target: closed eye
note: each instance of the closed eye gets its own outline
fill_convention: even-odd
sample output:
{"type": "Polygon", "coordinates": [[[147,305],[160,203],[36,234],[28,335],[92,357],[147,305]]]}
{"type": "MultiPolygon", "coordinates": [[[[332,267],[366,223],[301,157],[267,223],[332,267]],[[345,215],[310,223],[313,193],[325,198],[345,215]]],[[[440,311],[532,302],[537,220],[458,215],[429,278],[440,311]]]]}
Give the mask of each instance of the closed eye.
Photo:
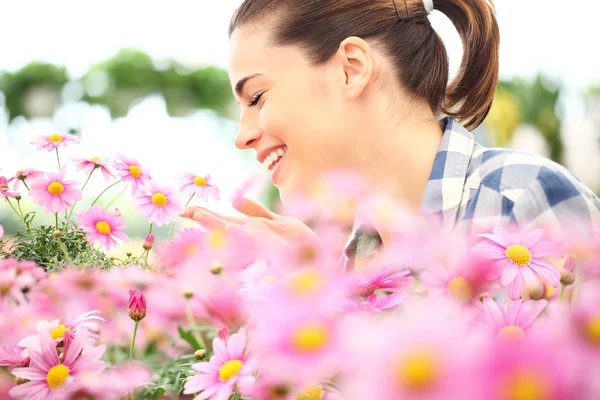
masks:
{"type": "Polygon", "coordinates": [[[256,105],[257,104],[264,93],[263,91],[262,93],[261,93],[254,95],[251,101],[248,105],[250,107],[252,107],[256,105]]]}

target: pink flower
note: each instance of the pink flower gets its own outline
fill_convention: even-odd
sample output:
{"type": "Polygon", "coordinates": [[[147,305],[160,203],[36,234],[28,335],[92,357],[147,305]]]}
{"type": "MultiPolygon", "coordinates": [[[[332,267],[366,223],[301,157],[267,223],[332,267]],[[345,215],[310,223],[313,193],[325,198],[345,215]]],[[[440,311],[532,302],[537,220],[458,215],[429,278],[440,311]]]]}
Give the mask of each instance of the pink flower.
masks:
{"type": "Polygon", "coordinates": [[[115,176],[104,161],[97,157],[93,157],[90,159],[85,159],[73,158],[71,159],[77,163],[76,168],[77,171],[82,171],[88,175],[92,173],[96,168],[100,169],[106,181],[110,181],[110,177],[115,178],[115,176]]]}
{"type": "Polygon", "coordinates": [[[21,169],[16,172],[15,178],[16,179],[13,185],[13,190],[18,190],[20,181],[26,184],[33,180],[38,179],[36,178],[41,177],[45,174],[41,171],[33,169],[21,169]]]}
{"type": "Polygon", "coordinates": [[[201,392],[202,399],[223,400],[227,400],[234,391],[234,386],[243,394],[246,388],[254,382],[253,374],[254,370],[253,360],[249,356],[245,349],[246,345],[246,333],[243,327],[237,333],[232,335],[226,343],[220,338],[214,338],[213,343],[214,355],[208,363],[204,362],[193,364],[192,368],[199,372],[185,384],[184,394],[191,394],[201,392]]]}
{"type": "Polygon", "coordinates": [[[370,294],[365,300],[360,303],[353,299],[343,299],[340,307],[342,311],[349,312],[368,312],[377,313],[394,308],[399,305],[405,304],[405,300],[408,294],[401,294],[394,293],[389,295],[382,295],[370,294]]]}
{"type": "Polygon", "coordinates": [[[131,182],[132,186],[132,194],[136,194],[140,188],[143,188],[151,179],[149,174],[141,165],[137,160],[127,158],[117,153],[117,157],[121,160],[114,161],[114,167],[117,171],[122,181],[131,182]]]}
{"type": "Polygon", "coordinates": [[[32,287],[36,281],[34,277],[26,273],[22,274],[14,267],[10,267],[6,268],[0,268],[0,299],[18,304],[24,304],[26,300],[22,290],[32,287]]]}
{"type": "Polygon", "coordinates": [[[30,193],[34,198],[35,202],[46,209],[46,212],[50,213],[63,212],[72,206],[74,201],[79,201],[82,197],[82,192],[74,187],[77,183],[74,181],[65,181],[66,166],[62,166],[59,173],[46,173],[44,178],[40,178],[32,183],[30,193]]]}
{"type": "Polygon", "coordinates": [[[68,392],[65,398],[72,400],[79,399],[103,399],[112,400],[129,398],[129,394],[139,388],[152,383],[152,373],[146,366],[135,365],[120,365],[116,367],[105,369],[100,373],[75,382],[70,386],[66,388],[68,392]],[[106,382],[110,382],[109,386],[106,382]]]}
{"type": "Polygon", "coordinates": [[[146,250],[150,250],[153,248],[154,240],[155,239],[153,234],[148,234],[145,238],[143,245],[143,248],[146,250]]]}
{"type": "Polygon", "coordinates": [[[105,350],[105,345],[93,348],[84,346],[88,338],[88,333],[84,331],[71,336],[64,348],[64,362],[59,359],[56,346],[47,330],[42,330],[39,335],[40,349],[29,348],[28,350],[31,360],[29,367],[25,368],[14,368],[11,374],[29,381],[10,390],[10,395],[19,398],[28,399],[41,398],[51,400],[56,400],[64,398],[65,390],[76,381],[92,374],[100,373],[106,365],[100,359],[105,350]]]}
{"type": "Polygon", "coordinates": [[[181,191],[187,191],[190,195],[194,194],[198,195],[203,198],[204,201],[208,201],[211,196],[216,200],[219,200],[219,188],[215,184],[211,183],[211,176],[212,175],[208,174],[204,177],[189,173],[185,173],[181,179],[182,184],[181,191]]]}
{"type": "Polygon", "coordinates": [[[139,290],[134,290],[130,289],[129,292],[128,314],[131,319],[135,321],[139,321],[143,319],[146,315],[147,309],[146,304],[146,300],[143,292],[139,290]]]}
{"type": "Polygon", "coordinates": [[[503,228],[498,227],[493,230],[493,234],[479,234],[484,240],[473,247],[472,252],[477,255],[495,262],[498,271],[490,279],[494,280],[500,277],[500,284],[504,287],[508,286],[510,299],[516,300],[520,298],[525,283],[530,290],[541,294],[544,288],[540,277],[546,279],[554,288],[560,284],[560,271],[553,265],[542,257],[562,257],[562,252],[556,246],[549,242],[540,240],[543,235],[543,230],[535,229],[523,235],[512,234],[503,228]]]}
{"type": "Polygon", "coordinates": [[[14,177],[9,179],[6,178],[2,176],[0,176],[0,199],[4,199],[8,197],[16,198],[15,197],[20,193],[9,191],[9,183],[15,179],[14,177]]]}
{"type": "Polygon", "coordinates": [[[144,216],[150,223],[156,223],[157,226],[161,226],[175,219],[183,212],[183,208],[176,193],[171,187],[165,186],[160,186],[152,181],[145,192],[139,191],[134,199],[134,203],[144,216]]]}
{"type": "Polygon", "coordinates": [[[35,150],[40,150],[45,149],[50,152],[62,146],[66,146],[67,144],[72,143],[79,144],[81,139],[77,136],[70,134],[62,134],[54,133],[50,135],[43,135],[38,137],[30,143],[37,146],[35,150]]]}
{"type": "Polygon", "coordinates": [[[506,302],[500,308],[491,297],[487,296],[483,300],[485,315],[485,319],[481,326],[502,340],[506,340],[510,342],[519,343],[523,340],[528,333],[534,321],[549,303],[545,300],[530,300],[523,302],[523,300],[517,300],[507,307],[506,302]]]}
{"type": "Polygon", "coordinates": [[[22,367],[26,367],[30,364],[30,359],[25,349],[21,347],[16,346],[12,347],[3,346],[0,350],[0,367],[7,367],[12,370],[14,368],[22,367]]]}
{"type": "Polygon", "coordinates": [[[171,240],[166,246],[161,254],[160,259],[165,266],[170,267],[175,267],[181,264],[191,257],[199,254],[202,248],[205,247],[205,236],[208,234],[206,230],[197,228],[187,228],[178,231],[178,238],[171,240]]]}
{"type": "Polygon", "coordinates": [[[91,242],[97,241],[109,251],[112,247],[118,247],[115,237],[126,242],[129,238],[122,230],[126,227],[122,218],[113,213],[110,213],[102,207],[95,205],[86,212],[80,213],[78,217],[81,228],[88,233],[87,240],[91,242]]]}
{"type": "Polygon", "coordinates": [[[352,294],[365,297],[372,295],[377,290],[396,291],[400,288],[409,286],[412,282],[412,278],[409,270],[405,270],[393,273],[393,269],[390,267],[378,270],[374,275],[367,279],[358,280],[353,286],[352,294]]]}

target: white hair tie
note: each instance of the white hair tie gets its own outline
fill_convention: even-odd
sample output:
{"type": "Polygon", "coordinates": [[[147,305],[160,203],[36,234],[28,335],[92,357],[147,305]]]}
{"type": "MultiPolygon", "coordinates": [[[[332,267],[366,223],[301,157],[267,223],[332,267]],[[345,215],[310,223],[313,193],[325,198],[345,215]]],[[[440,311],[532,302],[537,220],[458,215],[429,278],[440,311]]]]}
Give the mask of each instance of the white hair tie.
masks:
{"type": "Polygon", "coordinates": [[[429,16],[434,9],[434,7],[433,0],[423,0],[423,3],[426,11],[429,16]]]}

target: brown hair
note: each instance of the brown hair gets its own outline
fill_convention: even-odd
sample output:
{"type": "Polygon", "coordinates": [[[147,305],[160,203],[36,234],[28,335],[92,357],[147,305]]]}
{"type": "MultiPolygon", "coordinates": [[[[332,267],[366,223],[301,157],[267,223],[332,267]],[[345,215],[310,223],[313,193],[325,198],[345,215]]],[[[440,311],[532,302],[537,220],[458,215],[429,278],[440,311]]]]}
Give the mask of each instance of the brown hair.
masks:
{"type": "Polygon", "coordinates": [[[434,8],[445,14],[454,24],[462,40],[464,53],[460,69],[452,83],[448,87],[448,56],[442,41],[429,22],[422,0],[395,0],[400,19],[395,9],[393,0],[245,0],[232,17],[229,29],[230,36],[236,28],[249,23],[273,22],[273,44],[278,46],[297,45],[305,50],[310,60],[316,64],[326,62],[337,50],[344,39],[350,36],[376,40],[385,45],[387,52],[397,69],[400,82],[413,96],[426,100],[434,113],[442,113],[454,117],[470,129],[476,128],[485,118],[491,106],[498,78],[498,61],[499,31],[492,0],[434,0],[434,8]]]}

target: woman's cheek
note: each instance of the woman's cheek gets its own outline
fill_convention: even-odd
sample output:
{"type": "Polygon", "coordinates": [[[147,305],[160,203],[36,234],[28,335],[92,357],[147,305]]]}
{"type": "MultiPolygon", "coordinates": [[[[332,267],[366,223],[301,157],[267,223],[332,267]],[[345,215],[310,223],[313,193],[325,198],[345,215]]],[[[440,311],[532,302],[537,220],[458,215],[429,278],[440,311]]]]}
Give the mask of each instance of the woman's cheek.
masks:
{"type": "Polygon", "coordinates": [[[273,104],[269,104],[266,100],[260,112],[259,121],[261,130],[269,136],[275,137],[285,142],[285,134],[287,130],[286,120],[277,109],[277,106],[273,104]]]}

